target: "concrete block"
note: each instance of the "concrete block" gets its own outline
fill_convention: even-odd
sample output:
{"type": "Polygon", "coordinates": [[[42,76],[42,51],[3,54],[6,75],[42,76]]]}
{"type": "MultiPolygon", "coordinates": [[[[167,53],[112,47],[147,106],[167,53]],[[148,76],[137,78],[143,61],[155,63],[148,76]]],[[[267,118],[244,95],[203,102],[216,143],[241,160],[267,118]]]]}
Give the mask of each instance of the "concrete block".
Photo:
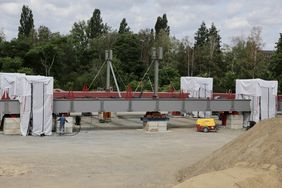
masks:
{"type": "Polygon", "coordinates": [[[243,127],[243,115],[239,114],[240,115],[228,115],[227,122],[227,127],[231,128],[232,129],[242,129],[243,127]]]}
{"type": "Polygon", "coordinates": [[[21,134],[20,127],[20,118],[8,118],[6,117],[4,121],[4,125],[3,132],[5,135],[19,135],[21,134]]]}
{"type": "Polygon", "coordinates": [[[91,116],[82,116],[81,119],[81,125],[92,125],[92,123],[93,121],[91,116]]]}
{"type": "Polygon", "coordinates": [[[147,121],[149,122],[144,122],[144,130],[147,131],[152,132],[156,132],[167,131],[167,121],[147,121]]]}

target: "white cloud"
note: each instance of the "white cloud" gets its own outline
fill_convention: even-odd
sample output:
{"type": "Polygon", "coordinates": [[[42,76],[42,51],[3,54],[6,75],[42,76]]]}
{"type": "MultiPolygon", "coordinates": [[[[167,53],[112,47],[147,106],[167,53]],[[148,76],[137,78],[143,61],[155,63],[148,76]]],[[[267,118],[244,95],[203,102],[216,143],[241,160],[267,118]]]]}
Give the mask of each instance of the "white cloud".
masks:
{"type": "Polygon", "coordinates": [[[278,39],[278,33],[281,32],[282,18],[282,12],[280,8],[282,5],[282,0],[228,0],[166,0],[114,0],[110,1],[100,0],[39,0],[0,0],[0,28],[3,28],[8,40],[17,36],[17,33],[22,5],[26,3],[33,11],[35,26],[45,25],[55,32],[59,31],[63,34],[67,34],[71,28],[74,22],[81,20],[88,20],[91,16],[95,8],[101,9],[102,20],[114,29],[118,29],[121,19],[126,18],[129,25],[134,32],[138,32],[141,29],[150,28],[154,28],[157,16],[162,16],[163,12],[167,14],[168,20],[171,30],[171,34],[180,39],[188,35],[190,39],[193,38],[202,21],[205,21],[208,27],[213,22],[220,31],[223,43],[229,43],[232,36],[248,35],[252,26],[260,26],[264,29],[262,34],[267,49],[273,49],[275,43],[278,39]]]}
{"type": "Polygon", "coordinates": [[[10,15],[10,16],[17,15],[19,11],[20,9],[21,11],[21,5],[17,3],[13,2],[7,2],[3,3],[4,2],[0,3],[0,10],[1,14],[10,15]]]}
{"type": "Polygon", "coordinates": [[[229,19],[225,21],[225,26],[229,29],[241,30],[247,28],[251,27],[250,26],[250,25],[246,19],[244,18],[239,17],[235,17],[230,19],[229,19]]]}
{"type": "Polygon", "coordinates": [[[229,4],[228,4],[227,8],[228,14],[233,15],[241,11],[242,10],[244,5],[243,4],[238,2],[237,0],[236,2],[232,2],[229,4]]]}

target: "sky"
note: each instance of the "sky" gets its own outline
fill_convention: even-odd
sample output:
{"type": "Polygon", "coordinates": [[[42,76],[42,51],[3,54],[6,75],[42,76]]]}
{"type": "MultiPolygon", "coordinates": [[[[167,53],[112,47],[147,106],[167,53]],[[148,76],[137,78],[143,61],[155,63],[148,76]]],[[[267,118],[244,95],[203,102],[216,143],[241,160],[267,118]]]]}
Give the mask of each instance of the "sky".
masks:
{"type": "Polygon", "coordinates": [[[250,32],[253,27],[259,27],[262,29],[263,49],[267,50],[271,50],[275,49],[275,44],[278,40],[280,31],[282,33],[282,0],[0,0],[0,28],[5,34],[7,40],[17,37],[19,23],[21,11],[23,5],[28,5],[31,9],[33,13],[35,28],[37,28],[41,25],[47,26],[52,32],[59,32],[62,34],[68,34],[72,27],[73,23],[83,20],[88,20],[92,15],[95,8],[100,9],[103,22],[108,24],[114,30],[118,30],[122,18],[126,18],[128,24],[132,31],[137,32],[143,29],[150,28],[154,28],[157,17],[166,13],[171,31],[171,35],[182,41],[185,36],[192,42],[194,42],[194,35],[201,24],[204,21],[209,28],[212,22],[217,28],[222,39],[222,44],[232,45],[232,38],[237,37],[247,38],[250,32]]]}

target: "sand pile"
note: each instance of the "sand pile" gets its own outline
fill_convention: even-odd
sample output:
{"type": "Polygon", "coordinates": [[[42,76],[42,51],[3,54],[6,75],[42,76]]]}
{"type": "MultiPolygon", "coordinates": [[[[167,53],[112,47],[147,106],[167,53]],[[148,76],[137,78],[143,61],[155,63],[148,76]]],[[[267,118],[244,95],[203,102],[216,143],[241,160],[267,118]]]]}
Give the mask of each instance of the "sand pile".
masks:
{"type": "MultiPolygon", "coordinates": [[[[275,187],[282,187],[282,118],[275,118],[263,121],[262,121],[254,127],[243,134],[209,156],[190,167],[181,170],[178,175],[178,181],[181,182],[192,177],[194,177],[186,182],[185,186],[182,183],[182,187],[207,187],[209,185],[203,185],[203,182],[208,182],[211,179],[219,184],[221,181],[223,185],[222,187],[260,187],[267,186],[268,188],[275,187]],[[229,186],[225,185],[223,179],[227,179],[231,177],[234,181],[229,186]],[[201,179],[200,183],[197,186],[195,183],[197,179],[201,179]],[[210,173],[208,174],[202,174],[204,173],[210,173]],[[207,178],[207,181],[203,180],[207,178]],[[196,176],[200,174],[203,175],[196,176]]],[[[209,184],[212,187],[221,187],[220,185],[209,184]]]]}

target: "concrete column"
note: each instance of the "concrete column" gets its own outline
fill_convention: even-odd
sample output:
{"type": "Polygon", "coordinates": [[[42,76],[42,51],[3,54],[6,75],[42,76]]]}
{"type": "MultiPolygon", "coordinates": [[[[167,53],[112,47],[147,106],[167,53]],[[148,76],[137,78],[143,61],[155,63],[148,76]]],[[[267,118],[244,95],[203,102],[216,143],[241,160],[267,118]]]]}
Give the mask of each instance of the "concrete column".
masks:
{"type": "Polygon", "coordinates": [[[110,72],[111,70],[110,65],[112,58],[112,50],[106,50],[105,53],[105,60],[107,61],[107,65],[106,80],[106,90],[108,90],[109,92],[110,88],[110,72]]]}
{"type": "Polygon", "coordinates": [[[154,79],[154,96],[157,97],[158,97],[158,85],[159,71],[159,61],[157,60],[155,60],[155,68],[154,72],[155,70],[154,79]]]}
{"type": "Polygon", "coordinates": [[[154,61],[155,65],[154,74],[154,97],[158,97],[158,88],[159,84],[158,86],[159,72],[159,61],[163,59],[163,51],[162,47],[159,47],[157,51],[156,48],[152,48],[152,57],[154,61]]]}
{"type": "Polygon", "coordinates": [[[107,71],[106,75],[107,73],[106,82],[106,90],[109,91],[110,89],[110,61],[107,60],[107,71]]]}

